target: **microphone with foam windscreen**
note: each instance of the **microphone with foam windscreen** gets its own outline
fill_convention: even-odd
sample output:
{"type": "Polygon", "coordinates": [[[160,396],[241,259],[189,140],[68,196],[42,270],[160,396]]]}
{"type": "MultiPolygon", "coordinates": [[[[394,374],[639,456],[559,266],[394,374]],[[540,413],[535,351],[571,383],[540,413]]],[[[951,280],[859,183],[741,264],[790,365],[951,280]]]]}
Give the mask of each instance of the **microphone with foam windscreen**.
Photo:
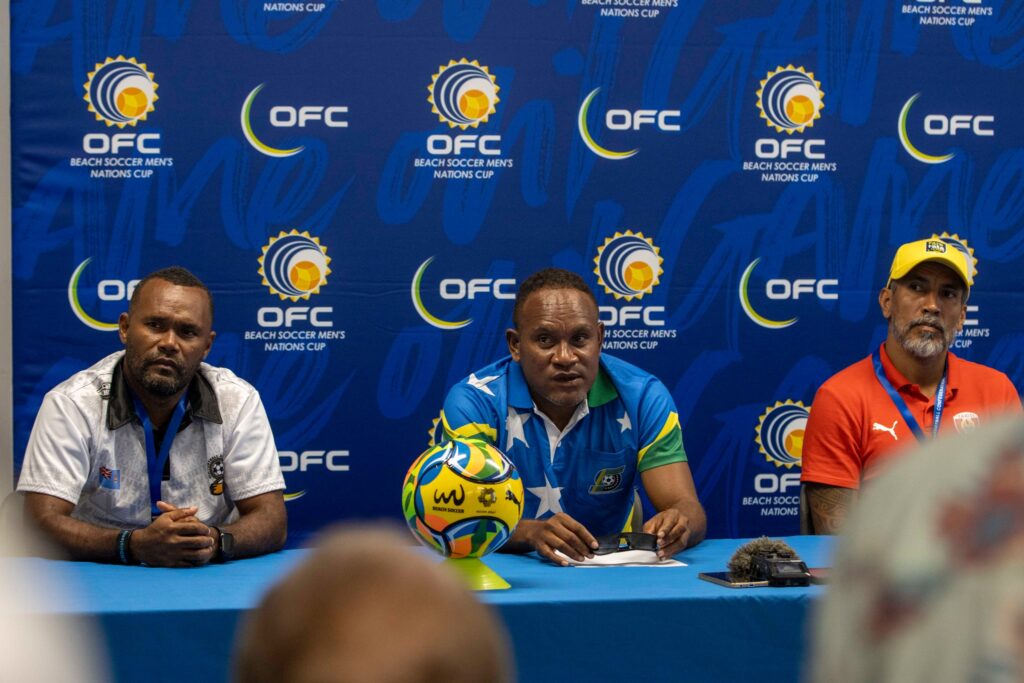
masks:
{"type": "Polygon", "coordinates": [[[800,560],[795,550],[783,541],[762,537],[745,544],[738,549],[727,564],[731,581],[738,583],[765,581],[771,586],[809,586],[810,576],[806,564],[800,560]]]}

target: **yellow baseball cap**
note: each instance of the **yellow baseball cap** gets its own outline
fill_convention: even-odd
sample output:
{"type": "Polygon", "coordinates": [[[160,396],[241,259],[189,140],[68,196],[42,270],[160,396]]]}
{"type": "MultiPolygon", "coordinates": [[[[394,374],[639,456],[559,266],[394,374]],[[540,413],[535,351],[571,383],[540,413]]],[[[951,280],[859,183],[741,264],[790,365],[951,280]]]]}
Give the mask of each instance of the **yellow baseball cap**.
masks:
{"type": "Polygon", "coordinates": [[[965,301],[973,283],[973,278],[964,253],[955,246],[940,239],[925,239],[904,244],[898,248],[892,263],[889,276],[889,282],[903,278],[914,268],[919,264],[930,261],[936,262],[946,266],[953,270],[963,282],[966,288],[965,295],[965,301]]]}

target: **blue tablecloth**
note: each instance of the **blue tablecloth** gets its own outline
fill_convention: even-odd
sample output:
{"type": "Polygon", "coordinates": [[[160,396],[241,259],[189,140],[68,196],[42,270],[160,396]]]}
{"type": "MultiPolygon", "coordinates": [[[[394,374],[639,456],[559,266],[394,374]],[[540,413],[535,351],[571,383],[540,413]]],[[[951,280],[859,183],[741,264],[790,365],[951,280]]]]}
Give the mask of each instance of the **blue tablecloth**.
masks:
{"type": "MultiPolygon", "coordinates": [[[[485,562],[513,585],[511,590],[481,593],[482,599],[498,608],[511,634],[520,681],[633,680],[712,681],[797,681],[804,653],[807,607],[822,587],[732,589],[697,580],[698,571],[720,571],[742,540],[710,540],[676,557],[690,566],[674,568],[558,568],[530,556],[492,555],[485,562]]],[[[118,681],[159,680],[225,681],[228,677],[230,651],[240,615],[256,604],[267,588],[305,555],[305,551],[293,550],[247,560],[189,570],[178,570],[25,559],[3,561],[28,563],[77,588],[73,596],[63,602],[58,611],[97,617],[107,639],[112,666],[118,681]]],[[[829,565],[830,539],[798,536],[787,540],[810,566],[829,565]]]]}

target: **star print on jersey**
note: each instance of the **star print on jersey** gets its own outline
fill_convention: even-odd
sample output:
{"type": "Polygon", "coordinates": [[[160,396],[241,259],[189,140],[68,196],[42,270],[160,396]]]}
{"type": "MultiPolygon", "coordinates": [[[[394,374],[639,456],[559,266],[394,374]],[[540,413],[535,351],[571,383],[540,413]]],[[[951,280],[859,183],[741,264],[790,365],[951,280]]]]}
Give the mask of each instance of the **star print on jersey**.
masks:
{"type": "Polygon", "coordinates": [[[530,447],[525,435],[524,428],[526,422],[531,418],[531,413],[520,413],[509,405],[506,422],[507,436],[505,450],[508,451],[515,445],[515,441],[520,441],[526,448],[530,447]]]}
{"type": "Polygon", "coordinates": [[[546,520],[556,513],[567,513],[596,535],[620,532],[632,512],[634,487],[639,485],[642,472],[671,463],[686,462],[678,414],[669,390],[647,372],[615,357],[602,354],[599,371],[583,405],[578,407],[566,429],[560,430],[536,407],[520,365],[508,356],[468,373],[450,390],[443,408],[445,438],[483,438],[504,451],[518,471],[524,488],[523,518],[546,520]]]}
{"type": "Polygon", "coordinates": [[[493,397],[495,395],[487,385],[499,377],[495,375],[488,376],[481,378],[477,378],[475,374],[470,374],[467,383],[479,390],[493,397]]]}
{"type": "Polygon", "coordinates": [[[563,510],[560,502],[562,487],[552,487],[546,475],[544,476],[545,484],[543,487],[536,487],[528,488],[529,492],[535,495],[540,499],[535,517],[538,519],[549,512],[555,514],[563,512],[563,510]]]}

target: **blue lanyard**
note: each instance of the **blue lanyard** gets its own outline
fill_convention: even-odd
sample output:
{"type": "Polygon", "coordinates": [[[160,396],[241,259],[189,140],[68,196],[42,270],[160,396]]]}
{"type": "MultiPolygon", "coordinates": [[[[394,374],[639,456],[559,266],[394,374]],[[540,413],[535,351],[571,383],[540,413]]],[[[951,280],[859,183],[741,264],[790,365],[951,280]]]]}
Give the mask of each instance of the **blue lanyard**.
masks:
{"type": "MultiPolygon", "coordinates": [[[[876,376],[903,418],[914,434],[918,441],[923,441],[925,437],[918,423],[904,400],[885,375],[880,355],[880,351],[876,349],[872,356],[873,363],[876,376]]],[[[934,402],[932,433],[932,438],[935,438],[938,432],[944,407],[947,379],[948,361],[947,366],[943,371],[943,375],[937,387],[934,402]]]]}
{"type": "Polygon", "coordinates": [[[136,412],[142,424],[145,436],[149,485],[151,502],[151,511],[154,518],[160,515],[161,511],[156,506],[157,501],[161,499],[161,486],[164,468],[168,460],[171,447],[185,413],[185,408],[187,401],[187,392],[182,397],[176,406],[166,429],[159,453],[156,452],[155,439],[152,424],[147,412],[138,397],[133,397],[136,412]]]}

